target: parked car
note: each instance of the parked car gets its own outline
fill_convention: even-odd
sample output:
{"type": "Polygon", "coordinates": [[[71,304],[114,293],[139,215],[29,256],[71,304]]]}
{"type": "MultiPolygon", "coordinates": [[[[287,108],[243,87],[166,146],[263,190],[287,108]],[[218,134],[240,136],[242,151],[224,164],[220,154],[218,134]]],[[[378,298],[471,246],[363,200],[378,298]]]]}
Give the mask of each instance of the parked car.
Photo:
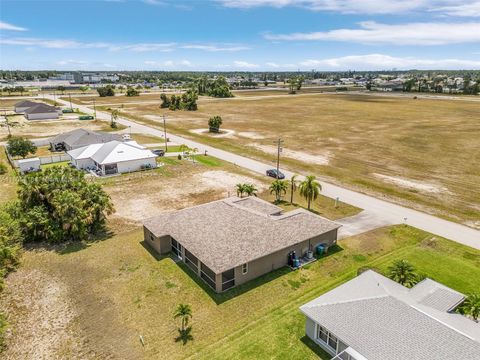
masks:
{"type": "Polygon", "coordinates": [[[162,149],[155,149],[157,150],[152,150],[152,154],[153,153],[158,156],[160,156],[160,157],[165,155],[165,151],[162,149]]]}
{"type": "Polygon", "coordinates": [[[278,171],[278,175],[276,169],[270,169],[266,171],[266,175],[270,177],[272,177],[276,179],[284,179],[285,177],[285,176],[282,172],[278,171]]]}

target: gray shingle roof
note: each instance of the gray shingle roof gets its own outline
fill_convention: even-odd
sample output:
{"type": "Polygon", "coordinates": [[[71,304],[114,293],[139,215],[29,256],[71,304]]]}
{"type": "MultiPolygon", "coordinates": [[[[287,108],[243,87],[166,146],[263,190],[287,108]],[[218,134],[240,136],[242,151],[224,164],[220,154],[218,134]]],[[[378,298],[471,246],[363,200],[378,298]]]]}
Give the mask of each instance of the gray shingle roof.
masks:
{"type": "MultiPolygon", "coordinates": [[[[438,291],[442,293],[438,298],[456,301],[458,297],[454,299],[452,294],[460,294],[452,290],[445,298],[445,292],[448,288],[429,279],[426,286],[419,283],[420,290],[408,289],[372,271],[367,271],[356,278],[338,287],[301,307],[301,311],[309,317],[326,328],[352,348],[370,360],[418,360],[445,360],[449,359],[478,360],[480,352],[480,325],[460,315],[437,310],[437,301],[429,302],[424,300],[438,291]],[[434,307],[426,305],[431,303],[434,307]]],[[[441,301],[441,308],[445,308],[445,301],[441,301]]]]}
{"type": "Polygon", "coordinates": [[[58,109],[53,106],[41,103],[39,103],[35,105],[30,107],[25,110],[25,114],[29,114],[48,113],[58,113],[58,109]]]}
{"type": "Polygon", "coordinates": [[[222,272],[330,231],[341,227],[336,223],[301,209],[278,215],[269,215],[274,211],[278,214],[278,208],[262,200],[251,197],[248,201],[234,197],[164,214],[147,220],[143,224],[156,236],[170,235],[178,241],[217,274],[222,272]]]}
{"type": "Polygon", "coordinates": [[[15,107],[29,107],[34,106],[39,104],[38,102],[34,102],[29,100],[24,100],[15,104],[15,107]]]}
{"type": "Polygon", "coordinates": [[[96,132],[88,130],[82,128],[80,129],[76,129],[69,132],[63,133],[56,136],[49,141],[53,144],[64,143],[72,148],[76,148],[98,143],[105,143],[111,141],[121,141],[122,139],[121,135],[117,134],[113,134],[101,132],[96,132]]]}

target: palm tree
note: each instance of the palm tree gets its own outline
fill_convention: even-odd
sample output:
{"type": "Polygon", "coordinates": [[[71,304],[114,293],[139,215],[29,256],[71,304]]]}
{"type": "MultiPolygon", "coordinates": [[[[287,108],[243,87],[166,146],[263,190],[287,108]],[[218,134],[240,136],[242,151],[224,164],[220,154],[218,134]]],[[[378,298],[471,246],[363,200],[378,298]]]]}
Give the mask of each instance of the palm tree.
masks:
{"type": "Polygon", "coordinates": [[[241,197],[242,199],[244,192],[245,194],[245,184],[242,184],[240,183],[236,185],[237,196],[241,197]]]}
{"type": "Polygon", "coordinates": [[[300,191],[300,195],[304,197],[307,200],[308,204],[308,210],[310,210],[311,206],[311,201],[317,199],[319,194],[322,189],[321,185],[317,180],[316,182],[316,177],[312,175],[310,175],[305,178],[305,180],[300,183],[299,189],[300,191]]]}
{"type": "Polygon", "coordinates": [[[469,294],[463,303],[460,308],[460,310],[463,314],[471,316],[476,322],[480,316],[480,294],[469,294]]]}
{"type": "Polygon", "coordinates": [[[285,180],[280,180],[276,179],[278,180],[273,181],[269,189],[271,194],[275,193],[276,200],[274,201],[279,202],[283,193],[285,195],[288,188],[288,182],[285,180]]]}
{"type": "Polygon", "coordinates": [[[181,332],[184,332],[189,320],[192,316],[192,310],[190,305],[186,304],[179,304],[176,309],[174,315],[174,319],[180,318],[181,320],[181,332]]]}
{"type": "Polygon", "coordinates": [[[291,189],[290,203],[293,204],[293,197],[294,193],[297,189],[297,182],[296,178],[299,176],[295,174],[295,175],[292,176],[290,180],[290,191],[291,189]]]}
{"type": "Polygon", "coordinates": [[[244,184],[244,193],[248,196],[257,196],[257,191],[258,191],[254,184],[244,184]]]}
{"type": "Polygon", "coordinates": [[[418,277],[416,273],[415,274],[415,269],[408,261],[404,260],[398,260],[393,263],[393,265],[388,268],[388,277],[404,286],[410,288],[414,286],[418,281],[418,277]]]}

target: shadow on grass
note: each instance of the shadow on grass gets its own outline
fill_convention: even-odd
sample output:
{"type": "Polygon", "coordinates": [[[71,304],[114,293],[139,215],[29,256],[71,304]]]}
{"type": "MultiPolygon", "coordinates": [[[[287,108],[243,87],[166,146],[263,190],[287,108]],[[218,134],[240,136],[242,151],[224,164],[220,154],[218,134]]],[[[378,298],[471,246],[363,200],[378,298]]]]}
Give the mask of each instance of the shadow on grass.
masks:
{"type": "Polygon", "coordinates": [[[28,250],[36,250],[41,249],[49,251],[53,251],[61,255],[73,253],[83,250],[96,243],[109,239],[115,235],[114,232],[109,229],[105,226],[103,227],[94,235],[88,240],[76,241],[73,240],[62,243],[57,243],[53,244],[45,242],[30,242],[24,244],[24,248],[28,250]]]}
{"type": "Polygon", "coordinates": [[[175,342],[182,342],[182,345],[186,345],[188,341],[193,341],[194,339],[191,333],[192,329],[192,327],[190,326],[183,330],[182,329],[178,329],[179,334],[180,335],[175,338],[175,342]]]}
{"type": "Polygon", "coordinates": [[[332,356],[325,351],[317,344],[307,336],[303,336],[300,340],[305,345],[321,359],[322,359],[326,360],[331,359],[332,356]]]}
{"type": "MultiPolygon", "coordinates": [[[[176,262],[179,268],[193,280],[198,286],[204,290],[217,305],[219,305],[236,297],[246,293],[260,286],[262,286],[274,280],[294,271],[290,267],[286,266],[272,271],[266,274],[260,276],[245,283],[232,288],[221,293],[217,293],[185,263],[170,255],[160,255],[149,245],[144,240],[139,243],[158,261],[167,258],[169,258],[176,262]]],[[[328,254],[316,255],[317,260],[321,260],[330,256],[344,250],[337,243],[329,248],[328,254]]],[[[311,263],[304,266],[307,268],[311,266],[311,263]]]]}

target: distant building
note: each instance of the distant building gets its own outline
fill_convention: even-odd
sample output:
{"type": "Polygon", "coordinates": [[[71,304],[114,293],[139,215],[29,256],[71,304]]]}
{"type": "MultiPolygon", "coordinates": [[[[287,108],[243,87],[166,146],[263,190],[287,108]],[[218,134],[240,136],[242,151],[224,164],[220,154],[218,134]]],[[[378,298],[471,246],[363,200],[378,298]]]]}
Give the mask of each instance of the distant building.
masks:
{"type": "Polygon", "coordinates": [[[56,119],[58,119],[61,112],[61,110],[53,106],[48,105],[43,103],[37,103],[37,104],[26,109],[24,112],[26,119],[31,120],[56,119]]]}
{"type": "Polygon", "coordinates": [[[51,150],[62,151],[66,151],[71,150],[90,145],[104,143],[116,140],[118,141],[122,141],[122,137],[120,134],[116,134],[101,132],[96,132],[81,128],[66,132],[58,135],[54,137],[49,140],[51,150]]]}

